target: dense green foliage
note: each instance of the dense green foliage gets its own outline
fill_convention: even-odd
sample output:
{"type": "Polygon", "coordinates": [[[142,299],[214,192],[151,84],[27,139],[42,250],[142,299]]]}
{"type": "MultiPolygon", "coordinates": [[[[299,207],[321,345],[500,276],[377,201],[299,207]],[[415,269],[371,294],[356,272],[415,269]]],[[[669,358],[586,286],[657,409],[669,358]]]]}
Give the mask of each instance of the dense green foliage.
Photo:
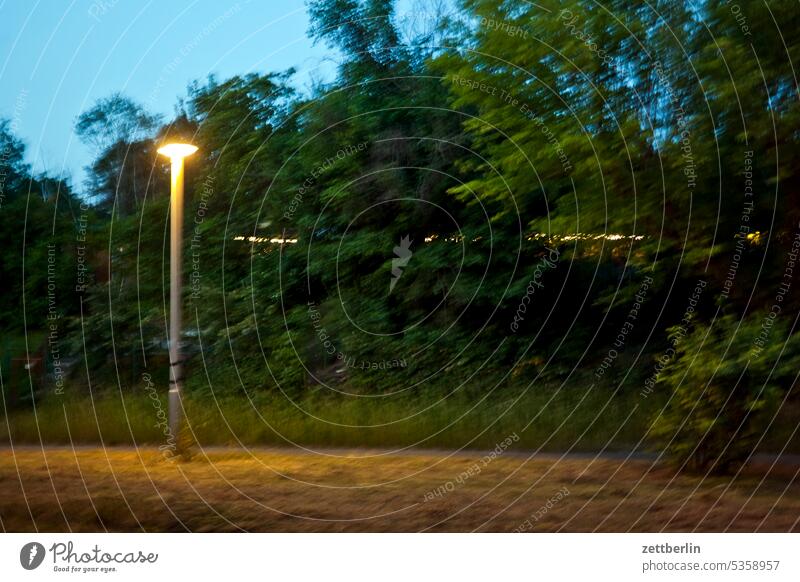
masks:
{"type": "MultiPolygon", "coordinates": [[[[73,361],[68,389],[79,395],[88,384],[142,390],[141,374],[148,371],[163,387],[168,283],[168,164],[154,153],[159,142],[179,136],[196,143],[200,152],[188,160],[185,261],[190,388],[194,400],[279,398],[312,409],[309,398],[322,397],[313,413],[323,425],[349,422],[324,411],[352,397],[413,414],[457,397],[460,405],[419,431],[424,438],[461,422],[465,442],[487,427],[460,419],[464,401],[480,407],[505,403],[497,418],[519,405],[512,395],[547,390],[556,400],[589,394],[599,416],[610,408],[621,425],[646,413],[648,426],[635,435],[621,429],[631,445],[654,445],[694,470],[726,470],[747,459],[778,411],[796,408],[795,372],[800,354],[794,329],[800,300],[793,277],[800,223],[799,104],[793,67],[800,50],[800,17],[793,2],[777,0],[767,8],[748,5],[747,30],[725,2],[658,2],[659,9],[627,2],[464,0],[445,14],[420,14],[434,24],[408,28],[390,0],[316,0],[309,3],[313,36],[342,56],[336,78],[303,96],[292,86],[292,71],[193,83],[183,113],[166,126],[121,95],[104,100],[77,120],[77,133],[99,149],[89,186],[95,206],[84,210],[65,183],[32,177],[22,162],[20,142],[2,125],[10,169],[0,219],[5,252],[0,267],[8,283],[0,317],[9,335],[46,329],[47,242],[60,248],[57,281],[62,349],[73,361]],[[85,230],[92,283],[75,286],[80,229],[85,230]]],[[[515,411],[514,418],[535,418],[539,410],[515,411]]]]}

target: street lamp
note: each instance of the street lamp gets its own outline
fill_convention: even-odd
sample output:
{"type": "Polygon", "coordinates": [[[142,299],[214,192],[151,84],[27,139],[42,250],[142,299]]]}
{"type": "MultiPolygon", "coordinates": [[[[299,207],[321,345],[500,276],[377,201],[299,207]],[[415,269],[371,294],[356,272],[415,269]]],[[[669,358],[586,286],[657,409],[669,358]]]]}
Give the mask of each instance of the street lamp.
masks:
{"type": "Polygon", "coordinates": [[[196,152],[198,148],[190,144],[182,143],[171,143],[163,146],[157,150],[159,154],[165,155],[171,159],[170,252],[170,307],[169,346],[170,371],[169,406],[169,428],[176,447],[176,452],[182,453],[181,427],[182,423],[182,405],[181,401],[183,377],[183,369],[180,348],[182,321],[182,278],[181,274],[184,179],[184,158],[196,152]]]}

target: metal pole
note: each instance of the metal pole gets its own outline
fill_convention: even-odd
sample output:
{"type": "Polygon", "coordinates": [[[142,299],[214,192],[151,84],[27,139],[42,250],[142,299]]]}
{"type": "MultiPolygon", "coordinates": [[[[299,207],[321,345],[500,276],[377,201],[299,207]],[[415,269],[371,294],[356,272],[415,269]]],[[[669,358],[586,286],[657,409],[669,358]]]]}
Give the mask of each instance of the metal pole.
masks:
{"type": "Polygon", "coordinates": [[[170,375],[169,402],[169,423],[171,436],[174,441],[176,454],[182,452],[181,432],[183,421],[182,395],[183,369],[180,347],[182,323],[182,240],[184,177],[184,157],[174,157],[171,161],[171,205],[170,209],[171,223],[170,254],[170,316],[169,339],[170,375]]]}

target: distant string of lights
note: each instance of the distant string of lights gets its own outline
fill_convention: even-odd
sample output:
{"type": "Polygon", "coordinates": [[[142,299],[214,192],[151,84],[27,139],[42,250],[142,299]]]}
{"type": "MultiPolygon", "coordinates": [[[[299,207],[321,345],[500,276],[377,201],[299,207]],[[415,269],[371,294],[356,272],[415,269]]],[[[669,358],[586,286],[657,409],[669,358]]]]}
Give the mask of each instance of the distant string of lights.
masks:
{"type": "MultiPolygon", "coordinates": [[[[603,240],[612,241],[620,241],[624,240],[641,241],[648,237],[644,235],[609,233],[598,234],[582,233],[559,235],[537,233],[525,236],[528,241],[539,240],[561,242],[603,240]]],[[[243,236],[235,236],[233,240],[262,244],[266,243],[275,244],[298,244],[298,238],[243,236]]],[[[758,245],[762,242],[764,233],[758,231],[747,234],[746,239],[752,244],[758,245]]],[[[462,242],[464,237],[460,235],[441,237],[441,240],[449,242],[462,242]]],[[[424,237],[424,243],[430,243],[440,240],[440,236],[435,234],[424,237]]],[[[472,238],[472,242],[479,242],[483,237],[472,238]]]]}

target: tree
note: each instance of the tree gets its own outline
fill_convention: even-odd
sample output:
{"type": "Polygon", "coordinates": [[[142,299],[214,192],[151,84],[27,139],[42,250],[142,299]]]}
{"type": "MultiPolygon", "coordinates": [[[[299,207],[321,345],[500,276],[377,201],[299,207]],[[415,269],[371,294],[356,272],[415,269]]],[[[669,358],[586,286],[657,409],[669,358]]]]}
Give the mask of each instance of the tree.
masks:
{"type": "MultiPolygon", "coordinates": [[[[0,167],[0,245],[5,250],[0,256],[0,273],[4,273],[4,292],[7,298],[0,306],[0,328],[10,336],[24,332],[33,333],[49,329],[51,323],[59,326],[61,340],[65,339],[67,331],[64,324],[69,316],[78,311],[74,282],[76,234],[80,202],[66,180],[44,175],[33,175],[25,161],[25,145],[11,130],[10,124],[4,121],[0,125],[0,167]]],[[[32,353],[42,346],[29,345],[32,353]]]]}
{"type": "Polygon", "coordinates": [[[89,169],[88,189],[102,207],[109,209],[116,204],[117,212],[126,215],[132,213],[142,203],[148,192],[154,190],[151,183],[154,173],[155,150],[151,139],[160,119],[146,112],[143,108],[130,99],[118,93],[114,93],[110,97],[101,99],[90,109],[79,116],[75,125],[75,131],[83,142],[94,147],[98,153],[98,157],[89,169]]]}
{"type": "Polygon", "coordinates": [[[30,177],[30,168],[24,161],[25,145],[13,134],[11,121],[0,118],[0,205],[21,191],[24,181],[30,177]]]}
{"type": "Polygon", "coordinates": [[[114,93],[108,97],[98,100],[94,106],[79,116],[75,125],[75,130],[80,139],[86,143],[93,146],[98,152],[102,152],[121,142],[130,143],[150,137],[159,124],[159,117],[146,112],[143,107],[120,93],[114,93]]]}

